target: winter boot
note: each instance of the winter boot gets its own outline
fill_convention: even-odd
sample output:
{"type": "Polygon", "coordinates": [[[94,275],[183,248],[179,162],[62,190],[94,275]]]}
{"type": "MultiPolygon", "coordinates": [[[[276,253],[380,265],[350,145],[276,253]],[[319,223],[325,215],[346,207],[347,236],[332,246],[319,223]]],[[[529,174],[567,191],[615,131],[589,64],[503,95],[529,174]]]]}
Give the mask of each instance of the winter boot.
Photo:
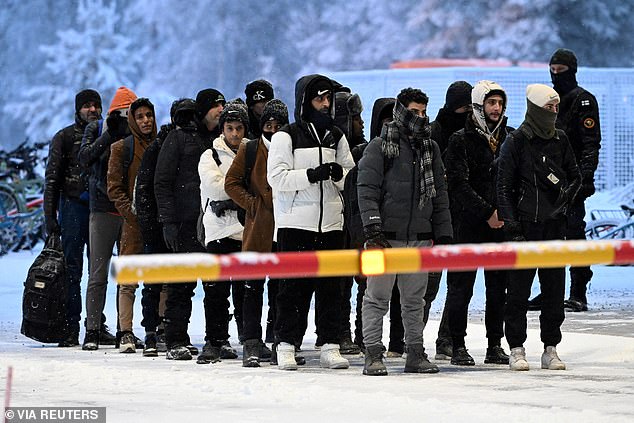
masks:
{"type": "Polygon", "coordinates": [[[143,357],[158,357],[157,342],[157,336],[155,332],[148,332],[145,337],[145,345],[143,351],[143,357]]]}
{"type": "Polygon", "coordinates": [[[438,373],[439,371],[438,367],[434,364],[429,362],[427,355],[424,351],[423,343],[408,345],[408,350],[406,362],[404,370],[405,373],[438,373]]]}
{"type": "Polygon", "coordinates": [[[259,357],[261,350],[261,341],[258,339],[248,339],[243,342],[243,356],[242,367],[260,367],[259,361],[259,357]]]}
{"type": "Polygon", "coordinates": [[[205,345],[203,346],[202,353],[199,354],[197,360],[197,364],[207,364],[219,362],[221,358],[221,346],[213,346],[210,341],[206,341],[205,345]]]}
{"type": "Polygon", "coordinates": [[[238,355],[235,349],[231,347],[231,346],[228,340],[223,342],[221,347],[220,348],[220,358],[223,359],[237,359],[238,355]]]}
{"type": "MultiPolygon", "coordinates": [[[[274,343],[271,349],[270,365],[274,365],[276,366],[278,365],[277,356],[277,345],[275,344],[274,343]]],[[[295,360],[298,366],[302,366],[306,364],[306,360],[304,356],[298,354],[299,350],[297,346],[295,346],[295,360]]],[[[261,358],[260,361],[264,361],[261,358]]]]}
{"type": "Polygon", "coordinates": [[[542,294],[538,294],[537,296],[532,299],[528,301],[528,310],[531,311],[540,311],[542,307],[542,300],[543,302],[542,294]]]}
{"type": "Polygon", "coordinates": [[[459,347],[453,347],[453,354],[451,360],[451,365],[468,366],[474,366],[475,364],[474,360],[470,354],[469,354],[467,349],[463,346],[459,347]]]}
{"type": "Polygon", "coordinates": [[[320,366],[324,368],[337,369],[346,369],[349,367],[349,363],[347,359],[341,357],[339,348],[339,344],[330,344],[326,343],[321,347],[320,360],[320,366]]]}
{"type": "Polygon", "coordinates": [[[267,362],[271,360],[272,353],[271,349],[267,347],[266,343],[265,343],[260,340],[259,339],[260,347],[259,360],[265,362],[267,362]]]}
{"type": "Polygon", "coordinates": [[[167,349],[164,330],[159,329],[157,332],[157,346],[156,344],[157,351],[162,353],[167,351],[167,349]]]}
{"type": "Polygon", "coordinates": [[[558,370],[565,370],[566,368],[565,363],[561,361],[554,346],[547,346],[543,353],[541,357],[541,369],[558,370]]]}
{"type": "Polygon", "coordinates": [[[523,347],[516,347],[511,349],[511,352],[509,360],[509,365],[511,370],[518,371],[528,371],[530,367],[526,359],[525,348],[523,347]]]}
{"type": "Polygon", "coordinates": [[[405,351],[405,342],[401,339],[390,339],[387,350],[386,357],[391,358],[398,357],[402,357],[405,351]]]}
{"type": "Polygon", "coordinates": [[[136,346],[135,337],[133,333],[129,331],[125,331],[122,335],[120,339],[119,350],[120,353],[136,353],[136,346]]]}
{"type": "Polygon", "coordinates": [[[82,346],[82,350],[91,351],[97,350],[99,347],[100,339],[100,335],[98,330],[87,330],[85,336],[84,341],[82,346]]]}
{"type": "Polygon", "coordinates": [[[505,364],[503,365],[509,364],[509,356],[505,352],[503,348],[499,345],[497,345],[488,347],[486,351],[486,355],[484,361],[485,364],[505,364]]]}
{"type": "Polygon", "coordinates": [[[383,361],[383,345],[375,345],[367,348],[365,352],[365,363],[363,371],[363,375],[376,376],[383,376],[388,374],[387,369],[383,361]]]}
{"type": "Polygon", "coordinates": [[[76,330],[68,330],[68,334],[63,340],[58,343],[58,347],[72,347],[79,346],[79,331],[78,329],[76,330]]]}
{"type": "Polygon", "coordinates": [[[171,360],[175,360],[184,361],[193,359],[190,352],[185,346],[181,345],[180,346],[176,346],[169,348],[166,354],[166,359],[171,360]]]}
{"type": "Polygon", "coordinates": [[[276,357],[277,365],[280,370],[297,370],[298,366],[295,357],[295,347],[294,345],[282,342],[277,346],[276,353],[277,353],[276,357]]]}
{"type": "Polygon", "coordinates": [[[451,360],[453,356],[453,345],[451,339],[443,338],[439,337],[436,341],[436,349],[435,360],[451,360]]]}

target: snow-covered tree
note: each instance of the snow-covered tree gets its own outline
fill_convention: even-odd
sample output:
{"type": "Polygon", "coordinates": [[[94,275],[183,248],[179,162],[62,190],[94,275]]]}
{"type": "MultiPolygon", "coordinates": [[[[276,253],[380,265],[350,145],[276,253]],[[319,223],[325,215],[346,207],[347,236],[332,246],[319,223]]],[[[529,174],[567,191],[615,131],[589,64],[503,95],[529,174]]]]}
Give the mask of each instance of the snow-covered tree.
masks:
{"type": "Polygon", "coordinates": [[[4,110],[15,118],[24,121],[26,125],[26,134],[32,139],[40,139],[51,136],[58,130],[72,121],[74,109],[74,96],[77,91],[86,88],[95,88],[101,93],[105,109],[109,98],[120,85],[132,87],[139,76],[139,66],[147,53],[146,49],[121,32],[121,18],[116,9],[116,3],[102,0],[80,0],[77,9],[76,28],[57,31],[57,41],[53,44],[39,46],[40,51],[46,56],[47,84],[40,84],[25,88],[22,97],[5,105],[4,110]]]}

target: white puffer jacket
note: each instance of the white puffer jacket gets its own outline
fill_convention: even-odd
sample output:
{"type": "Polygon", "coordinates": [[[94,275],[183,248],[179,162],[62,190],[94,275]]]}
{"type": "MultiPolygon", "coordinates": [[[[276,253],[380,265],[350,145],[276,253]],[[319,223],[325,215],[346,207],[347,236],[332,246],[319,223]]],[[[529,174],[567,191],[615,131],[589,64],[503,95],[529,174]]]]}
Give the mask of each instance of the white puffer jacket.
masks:
{"type": "MultiPolygon", "coordinates": [[[[327,232],[343,229],[343,201],[340,192],[343,190],[346,174],[355,165],[344,134],[337,141],[327,134],[324,138],[330,142],[317,141],[315,131],[310,136],[298,128],[297,133],[300,139],[295,141],[295,149],[293,149],[293,141],[289,133],[280,130],[273,135],[268,158],[267,180],[272,187],[276,233],[278,228],[293,228],[316,232],[327,232]],[[322,163],[336,162],[343,167],[343,178],[336,182],[330,179],[311,184],[307,176],[307,169],[316,168],[322,163]]],[[[312,124],[307,124],[313,129],[312,124]]]]}
{"type": "Polygon", "coordinates": [[[213,157],[213,152],[210,148],[201,155],[198,168],[201,183],[200,187],[201,197],[201,204],[204,209],[207,204],[203,218],[205,230],[205,244],[220,239],[228,237],[237,240],[242,240],[243,227],[240,223],[238,219],[236,210],[227,210],[223,216],[217,217],[208,204],[208,201],[216,201],[231,200],[224,189],[225,181],[225,176],[236,155],[227,145],[225,141],[224,135],[221,135],[213,141],[213,146],[217,152],[220,162],[219,167],[213,157]]]}

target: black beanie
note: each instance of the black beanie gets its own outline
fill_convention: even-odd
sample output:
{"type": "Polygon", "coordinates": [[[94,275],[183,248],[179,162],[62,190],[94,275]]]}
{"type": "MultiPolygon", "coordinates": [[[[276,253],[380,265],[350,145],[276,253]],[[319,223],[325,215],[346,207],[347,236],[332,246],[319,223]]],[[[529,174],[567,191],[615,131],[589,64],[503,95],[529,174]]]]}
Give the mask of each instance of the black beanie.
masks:
{"type": "Polygon", "coordinates": [[[75,99],[75,108],[76,112],[79,112],[83,105],[89,102],[93,102],[97,103],[99,108],[103,107],[100,95],[98,92],[92,89],[86,89],[77,93],[75,99]]]}
{"type": "Polygon", "coordinates": [[[246,99],[246,103],[249,107],[260,101],[267,101],[275,98],[274,94],[274,90],[271,83],[265,80],[261,79],[250,82],[246,86],[245,91],[246,99]]]}
{"type": "Polygon", "coordinates": [[[560,48],[555,51],[552,56],[550,60],[549,65],[556,64],[564,65],[568,66],[570,70],[572,70],[575,74],[577,71],[577,59],[573,51],[564,48],[560,48]]]}
{"type": "Polygon", "coordinates": [[[471,92],[473,88],[468,82],[464,81],[456,81],[451,84],[448,88],[446,94],[445,104],[445,108],[453,112],[453,111],[467,105],[471,104],[471,92]]]}
{"type": "Polygon", "coordinates": [[[196,111],[200,119],[203,119],[209,111],[212,108],[220,104],[224,105],[226,102],[225,98],[222,93],[215,89],[210,88],[199,91],[196,98],[196,111]]]}
{"type": "Polygon", "coordinates": [[[308,104],[316,97],[323,95],[327,92],[330,92],[332,95],[333,86],[330,80],[326,78],[322,77],[312,81],[306,89],[305,99],[308,104]]]}
{"type": "Polygon", "coordinates": [[[224,128],[224,123],[228,121],[238,121],[242,123],[247,131],[249,126],[249,122],[247,108],[241,100],[239,101],[232,101],[228,103],[224,106],[223,110],[220,115],[219,120],[219,127],[222,132],[224,128]]]}
{"type": "Polygon", "coordinates": [[[284,125],[289,123],[287,106],[280,100],[276,99],[273,99],[267,102],[263,110],[262,116],[260,120],[260,128],[263,128],[264,124],[268,121],[272,120],[276,120],[279,125],[284,125]]]}

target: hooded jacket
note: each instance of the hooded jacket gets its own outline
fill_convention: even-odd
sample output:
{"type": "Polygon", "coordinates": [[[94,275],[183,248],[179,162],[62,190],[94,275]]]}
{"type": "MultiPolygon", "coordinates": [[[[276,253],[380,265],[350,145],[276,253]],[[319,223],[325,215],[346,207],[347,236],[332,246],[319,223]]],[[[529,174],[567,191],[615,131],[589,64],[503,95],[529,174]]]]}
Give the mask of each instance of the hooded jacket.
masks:
{"type": "MultiPolygon", "coordinates": [[[[343,188],[346,175],[354,164],[345,135],[334,125],[321,136],[317,133],[313,124],[305,120],[304,104],[309,103],[305,97],[307,86],[321,78],[332,84],[328,78],[320,75],[308,75],[299,79],[296,85],[295,96],[295,123],[286,126],[273,135],[268,160],[267,179],[273,190],[273,199],[276,228],[293,228],[316,232],[325,232],[343,229],[343,202],[340,192],[343,188]],[[331,179],[312,183],[308,180],[307,169],[316,168],[320,165],[336,161],[343,169],[343,178],[336,182],[331,179]]],[[[334,117],[334,102],[330,103],[330,114],[334,117]]]]}
{"type": "Polygon", "coordinates": [[[380,136],[382,130],[383,124],[381,121],[380,116],[389,110],[393,109],[395,104],[396,100],[395,98],[380,98],[375,101],[373,106],[370,130],[370,140],[380,136]]]}
{"type": "Polygon", "coordinates": [[[225,177],[237,154],[226,144],[224,134],[213,141],[213,147],[217,153],[220,164],[219,166],[213,157],[213,149],[208,149],[202,154],[198,165],[198,171],[200,179],[200,200],[204,210],[203,221],[205,232],[205,245],[212,241],[219,240],[227,237],[237,240],[242,240],[243,227],[238,220],[237,210],[227,210],[219,217],[213,212],[208,202],[231,200],[225,189],[225,177]]]}

